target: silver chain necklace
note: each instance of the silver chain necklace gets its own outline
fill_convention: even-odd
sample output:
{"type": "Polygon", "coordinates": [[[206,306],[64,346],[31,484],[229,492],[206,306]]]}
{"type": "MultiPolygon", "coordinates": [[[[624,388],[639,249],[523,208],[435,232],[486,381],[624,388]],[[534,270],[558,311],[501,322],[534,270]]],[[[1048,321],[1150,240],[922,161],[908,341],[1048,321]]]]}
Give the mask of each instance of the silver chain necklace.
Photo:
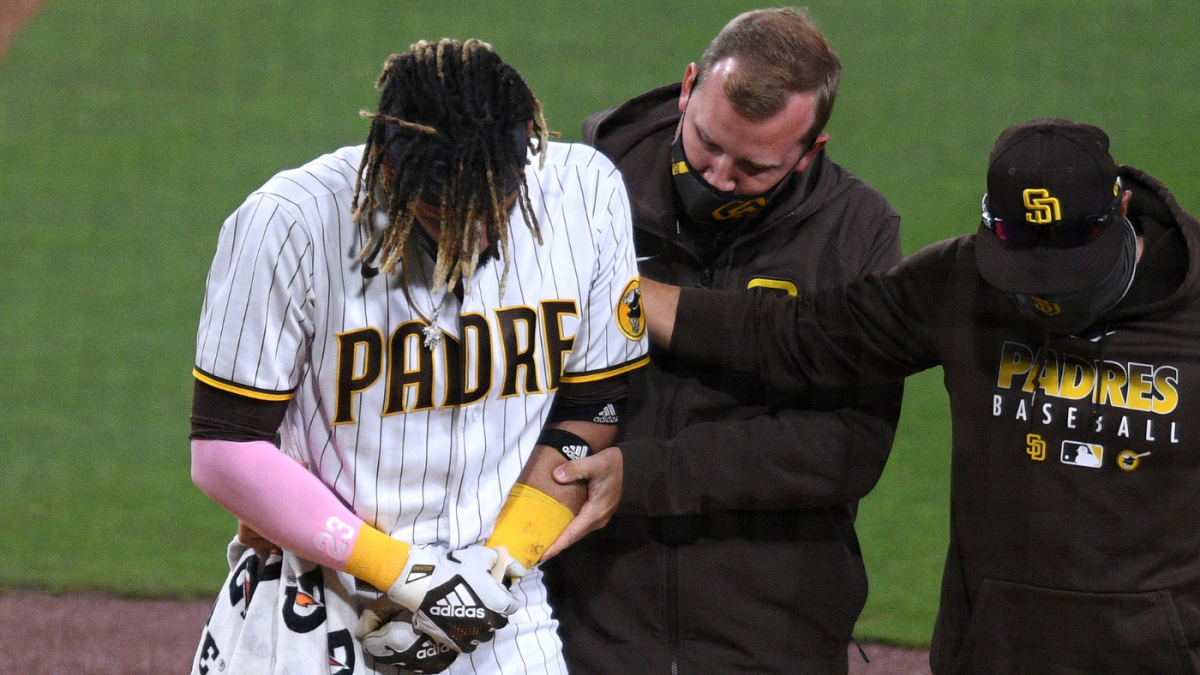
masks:
{"type": "Polygon", "coordinates": [[[440,345],[443,335],[443,330],[438,325],[438,321],[447,296],[450,293],[448,287],[443,293],[441,300],[435,306],[429,324],[422,329],[423,339],[423,346],[432,351],[440,345]]]}
{"type": "MultiPolygon", "coordinates": [[[[440,345],[445,331],[437,324],[450,291],[449,285],[444,289],[440,299],[433,304],[432,317],[426,317],[417,304],[413,295],[410,291],[408,276],[408,267],[407,264],[404,268],[403,288],[405,296],[414,312],[428,324],[421,330],[423,336],[422,345],[431,352],[440,345]]],[[[421,266],[424,277],[425,263],[422,259],[421,266]]],[[[431,302],[433,302],[432,291],[429,295],[431,302]]]]}

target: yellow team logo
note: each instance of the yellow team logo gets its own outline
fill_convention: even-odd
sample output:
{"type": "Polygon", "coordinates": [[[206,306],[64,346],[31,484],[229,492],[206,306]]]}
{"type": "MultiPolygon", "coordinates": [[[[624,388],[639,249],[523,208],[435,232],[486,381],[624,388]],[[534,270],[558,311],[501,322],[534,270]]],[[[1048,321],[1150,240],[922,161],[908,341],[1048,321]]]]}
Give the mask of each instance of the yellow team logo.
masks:
{"type": "Polygon", "coordinates": [[[1051,197],[1047,189],[1027,189],[1023,191],[1024,205],[1029,211],[1026,215],[1026,221],[1037,224],[1047,224],[1061,219],[1060,205],[1057,198],[1051,197]]]}
{"type": "MultiPolygon", "coordinates": [[[[739,218],[753,213],[766,205],[766,198],[760,197],[748,200],[727,202],[716,209],[710,214],[713,219],[720,221],[739,218]]],[[[683,161],[672,163],[672,176],[689,173],[688,165],[683,161]]]]}
{"type": "Polygon", "coordinates": [[[1047,300],[1036,296],[1030,296],[1034,303],[1036,309],[1044,314],[1048,316],[1053,316],[1061,313],[1061,308],[1059,304],[1047,300]]]}
{"type": "Polygon", "coordinates": [[[1044,461],[1046,457],[1046,443],[1039,434],[1028,434],[1026,438],[1027,444],[1026,453],[1035,461],[1044,461]]]}
{"type": "Polygon", "coordinates": [[[616,323],[622,334],[633,340],[639,340],[645,335],[645,325],[640,296],[640,284],[639,279],[635,277],[626,284],[622,292],[620,300],[616,308],[616,323]]]}
{"type": "Polygon", "coordinates": [[[792,296],[798,295],[798,288],[793,282],[786,280],[766,278],[764,277],[755,277],[748,282],[747,289],[762,288],[781,290],[792,296]]]}
{"type": "Polygon", "coordinates": [[[1135,453],[1131,450],[1125,450],[1117,455],[1117,464],[1120,469],[1127,472],[1131,472],[1138,468],[1141,458],[1150,455],[1150,452],[1140,453],[1135,453]]]}
{"type": "Polygon", "coordinates": [[[730,202],[713,211],[711,215],[717,221],[739,218],[753,213],[766,205],[766,199],[761,197],[755,199],[739,202],[730,202]]]}

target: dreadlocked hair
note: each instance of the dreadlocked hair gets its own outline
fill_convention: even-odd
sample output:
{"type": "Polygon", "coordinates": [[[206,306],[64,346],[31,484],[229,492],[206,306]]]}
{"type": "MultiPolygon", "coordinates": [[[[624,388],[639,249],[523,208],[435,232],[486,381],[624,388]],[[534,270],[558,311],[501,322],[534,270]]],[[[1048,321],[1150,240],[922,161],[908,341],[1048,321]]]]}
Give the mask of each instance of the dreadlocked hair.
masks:
{"type": "Polygon", "coordinates": [[[432,291],[472,278],[479,261],[480,245],[485,235],[497,246],[504,265],[500,288],[502,295],[510,264],[508,223],[512,208],[508,200],[513,189],[525,223],[541,245],[542,238],[523,174],[530,142],[526,133],[530,121],[537,143],[532,146],[544,167],[548,138],[559,135],[547,130],[541,104],[518,72],[499,58],[488,43],[473,39],[462,42],[445,38],[437,42],[418,41],[406,53],[390,56],[375,86],[381,92],[378,111],[361,113],[372,122],[357,178],[352,217],[367,234],[367,243],[359,255],[365,264],[377,264],[381,272],[389,273],[404,261],[418,205],[424,195],[437,199],[441,221],[432,291]],[[387,225],[377,233],[371,215],[386,204],[387,225]]]}

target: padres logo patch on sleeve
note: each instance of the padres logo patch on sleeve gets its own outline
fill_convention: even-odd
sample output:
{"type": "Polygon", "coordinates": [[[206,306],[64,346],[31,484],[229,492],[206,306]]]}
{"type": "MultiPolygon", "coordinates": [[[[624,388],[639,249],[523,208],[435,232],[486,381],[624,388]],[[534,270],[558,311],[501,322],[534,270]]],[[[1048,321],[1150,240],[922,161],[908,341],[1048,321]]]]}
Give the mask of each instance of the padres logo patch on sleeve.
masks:
{"type": "Polygon", "coordinates": [[[639,340],[645,335],[645,327],[640,296],[640,281],[635,276],[623,288],[620,300],[617,306],[615,315],[618,328],[625,336],[633,340],[639,340]]]}

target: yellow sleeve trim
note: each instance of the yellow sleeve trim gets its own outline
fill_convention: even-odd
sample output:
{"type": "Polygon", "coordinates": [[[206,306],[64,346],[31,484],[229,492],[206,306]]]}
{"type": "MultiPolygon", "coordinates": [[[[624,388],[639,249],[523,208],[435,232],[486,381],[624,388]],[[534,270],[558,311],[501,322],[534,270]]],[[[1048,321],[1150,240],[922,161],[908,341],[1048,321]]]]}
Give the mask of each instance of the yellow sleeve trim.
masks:
{"type": "Polygon", "coordinates": [[[512,489],[498,517],[493,534],[485,544],[490,547],[504,546],[512,557],[528,570],[539,562],[543,553],[557,538],[574,516],[570,509],[547,494],[527,485],[518,483],[512,489]]]}
{"type": "Polygon", "coordinates": [[[384,591],[388,590],[398,579],[406,564],[412,547],[406,543],[391,537],[363,523],[345,566],[346,572],[384,591]]]}
{"type": "Polygon", "coordinates": [[[294,397],[294,393],[290,392],[286,393],[270,393],[242,387],[215,379],[202,373],[194,367],[193,374],[196,379],[215,388],[232,393],[251,398],[268,401],[285,401],[290,400],[294,397]]]}
{"type": "Polygon", "coordinates": [[[566,383],[583,383],[596,381],[626,373],[646,365],[650,362],[650,356],[648,355],[640,359],[617,367],[610,370],[576,375],[563,374],[559,382],[566,383]]]}

